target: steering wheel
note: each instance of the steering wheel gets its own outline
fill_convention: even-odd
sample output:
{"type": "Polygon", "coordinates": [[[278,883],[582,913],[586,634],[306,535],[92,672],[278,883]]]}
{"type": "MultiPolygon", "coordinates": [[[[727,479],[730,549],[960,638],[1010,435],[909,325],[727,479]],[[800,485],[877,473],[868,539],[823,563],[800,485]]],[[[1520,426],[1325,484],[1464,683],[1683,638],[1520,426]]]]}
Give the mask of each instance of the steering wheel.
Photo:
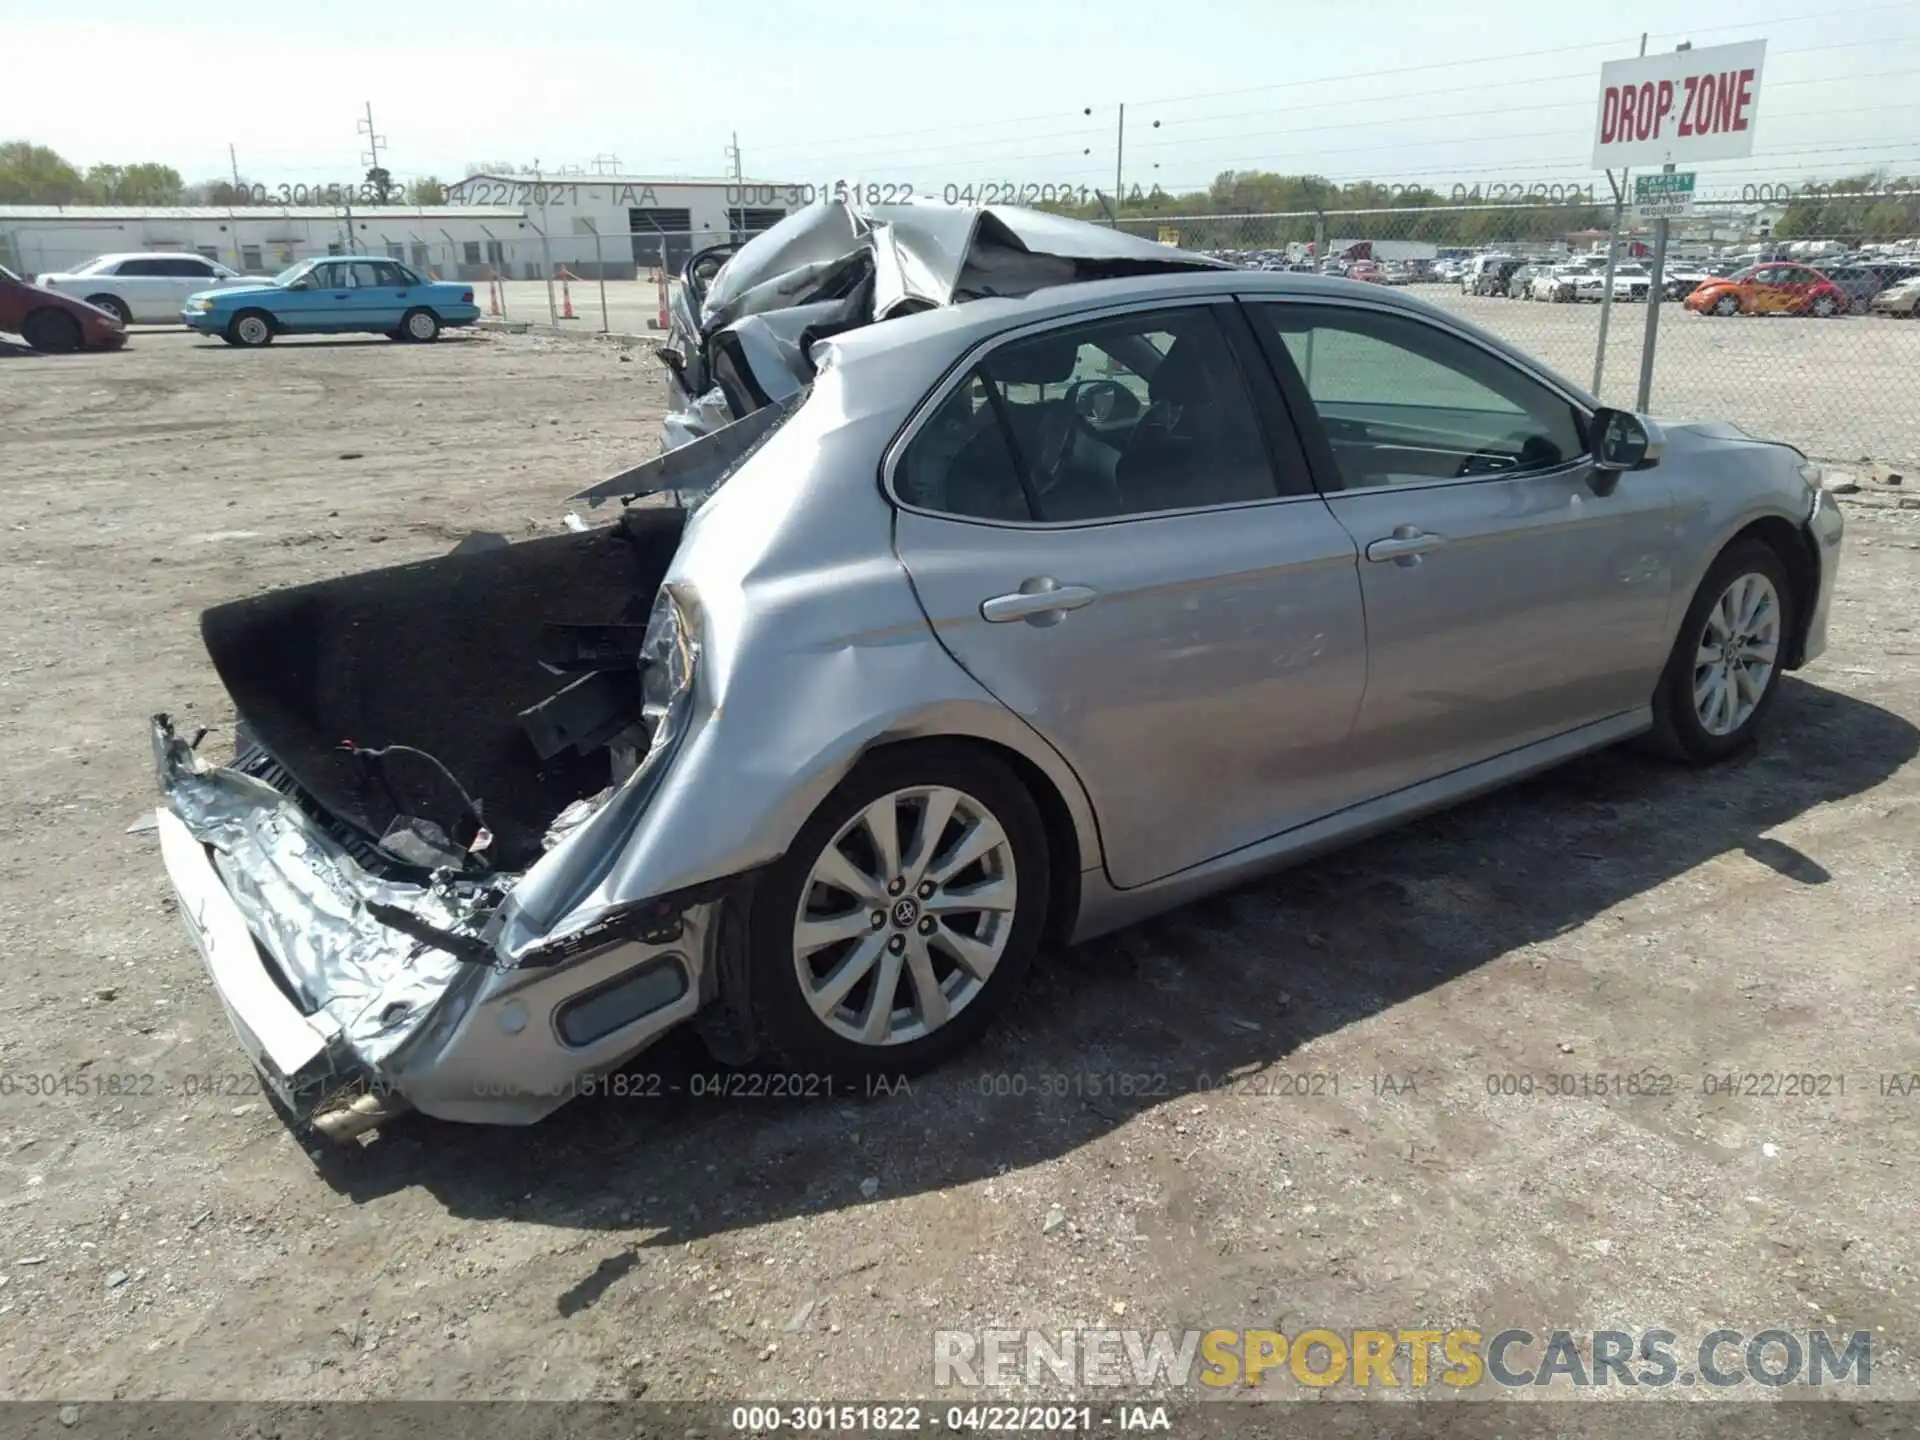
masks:
{"type": "Polygon", "coordinates": [[[1097,378],[1075,382],[1068,390],[1064,398],[1066,404],[1076,415],[1093,424],[1106,424],[1137,419],[1141,411],[1140,401],[1130,388],[1114,380],[1097,378]]]}
{"type": "Polygon", "coordinates": [[[1042,494],[1047,493],[1059,479],[1066,462],[1073,451],[1077,438],[1083,435],[1090,439],[1097,439],[1086,418],[1074,405],[1076,386],[1070,389],[1062,401],[1047,406],[1042,416],[1038,432],[1035,482],[1042,494]]]}

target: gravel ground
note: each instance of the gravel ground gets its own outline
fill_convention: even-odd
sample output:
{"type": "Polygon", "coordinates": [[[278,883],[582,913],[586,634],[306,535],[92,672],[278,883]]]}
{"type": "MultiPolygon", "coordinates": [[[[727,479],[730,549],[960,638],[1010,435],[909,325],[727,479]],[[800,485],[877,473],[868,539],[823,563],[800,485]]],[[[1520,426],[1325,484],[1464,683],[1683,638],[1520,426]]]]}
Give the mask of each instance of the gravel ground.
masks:
{"type": "MultiPolygon", "coordinates": [[[[1920,1101],[1884,1079],[1920,1071],[1915,965],[1920,514],[1876,493],[1849,500],[1850,535],[1828,656],[1787,683],[1763,749],[1707,774],[1617,751],[1048,961],[1009,1021],[974,1055],[898,1094],[817,1102],[671,1100],[582,1102],[527,1132],[403,1122],[365,1147],[306,1152],[265,1104],[174,915],[152,835],[128,832],[153,802],[144,718],[159,707],[214,725],[232,718],[197,639],[197,612],[222,598],[443,552],[471,529],[550,534],[564,493],[652,451],[660,412],[652,364],[609,343],[481,335],[426,347],[300,341],[246,354],[181,335],[140,335],[128,354],[47,359],[0,352],[0,694],[8,739],[0,779],[0,1185],[0,1393],[10,1398],[876,1397],[930,1392],[935,1327],[1475,1327],[1871,1330],[1878,1397],[1918,1397],[1920,1101]],[[1845,1082],[1809,1098],[1707,1092],[1706,1076],[1815,1071],[1845,1082]],[[1548,1096],[1547,1075],[1670,1076],[1657,1093],[1548,1096]],[[134,1076],[134,1094],[101,1095],[107,1075],[134,1076]]],[[[698,1059],[677,1046],[649,1062],[679,1074],[698,1059]]]]}

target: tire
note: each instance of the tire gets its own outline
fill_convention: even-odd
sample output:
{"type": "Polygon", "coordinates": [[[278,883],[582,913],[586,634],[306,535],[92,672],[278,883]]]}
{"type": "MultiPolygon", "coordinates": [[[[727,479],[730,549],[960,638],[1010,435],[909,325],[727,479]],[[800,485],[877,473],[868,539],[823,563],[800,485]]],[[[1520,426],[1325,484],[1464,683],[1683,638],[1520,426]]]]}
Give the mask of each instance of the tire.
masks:
{"type": "Polygon", "coordinates": [[[69,353],[80,350],[83,344],[83,333],[78,320],[63,311],[42,308],[27,315],[21,325],[21,335],[32,349],[45,353],[69,353]]]}
{"type": "Polygon", "coordinates": [[[129,309],[119,298],[108,294],[100,294],[86,297],[86,302],[115,316],[123,327],[132,324],[132,317],[129,309]]]}
{"type": "Polygon", "coordinates": [[[441,328],[437,315],[428,308],[416,308],[403,316],[399,330],[400,336],[406,341],[412,343],[430,343],[438,339],[441,328]]]}
{"type": "Polygon", "coordinates": [[[851,1077],[921,1073],[974,1042],[1018,991],[1035,957],[1048,908],[1049,857],[1042,818],[1026,789],[1002,764],[962,743],[932,741],[890,749],[859,764],[830,794],[752,891],[746,940],[746,1009],[764,1061],[801,1071],[851,1077]],[[999,838],[982,858],[952,871],[932,894],[912,882],[926,809],[915,810],[917,790],[952,805],[936,860],[953,856],[967,839],[999,838]],[[865,824],[868,814],[894,818],[901,874],[885,889],[872,872],[886,868],[865,824]],[[1003,903],[1011,886],[1010,907],[965,911],[952,903],[992,888],[1003,903]],[[961,942],[980,955],[997,954],[984,980],[958,963],[961,942]],[[863,894],[819,880],[823,868],[873,887],[863,894]],[[932,1025],[924,1000],[930,985],[946,1018],[932,1025]],[[890,976],[894,986],[884,1015],[876,1004],[879,983],[890,976]],[[801,928],[810,918],[821,942],[802,952],[801,928]],[[945,919],[918,909],[929,898],[944,902],[945,919]],[[821,992],[840,977],[839,992],[813,995],[803,988],[802,974],[821,992]]]}
{"type": "MultiPolygon", "coordinates": [[[[1793,590],[1783,562],[1771,546],[1753,537],[1731,543],[1711,566],[1688,609],[1654,695],[1654,744],[1666,753],[1693,764],[1714,764],[1751,745],[1777,695],[1781,661],[1795,632],[1800,598],[1793,590]],[[1723,645],[1720,631],[1730,614],[1735,621],[1734,643],[1741,633],[1734,607],[1751,598],[1758,602],[1744,633],[1766,635],[1771,624],[1770,659],[1753,695],[1750,669],[1744,681],[1727,676],[1727,667],[1702,659],[1723,645]],[[1751,587],[1762,581],[1766,590],[1756,597],[1751,587]],[[1713,697],[1731,695],[1731,701],[1716,704],[1713,697]],[[1727,678],[1715,686],[1714,671],[1727,678]]],[[[1768,653],[1767,646],[1750,644],[1742,648],[1748,657],[1768,653]]]]}
{"type": "Polygon", "coordinates": [[[271,343],[274,337],[274,327],[270,315],[258,309],[248,309],[240,312],[230,322],[225,334],[230,343],[245,348],[261,348],[271,343]]]}
{"type": "Polygon", "coordinates": [[[1823,295],[1814,300],[1810,308],[1810,313],[1818,318],[1828,318],[1834,315],[1838,307],[1832,297],[1823,295]]]}
{"type": "Polygon", "coordinates": [[[1711,307],[1711,313],[1724,317],[1740,314],[1740,302],[1737,296],[1729,294],[1716,299],[1711,307]]]}

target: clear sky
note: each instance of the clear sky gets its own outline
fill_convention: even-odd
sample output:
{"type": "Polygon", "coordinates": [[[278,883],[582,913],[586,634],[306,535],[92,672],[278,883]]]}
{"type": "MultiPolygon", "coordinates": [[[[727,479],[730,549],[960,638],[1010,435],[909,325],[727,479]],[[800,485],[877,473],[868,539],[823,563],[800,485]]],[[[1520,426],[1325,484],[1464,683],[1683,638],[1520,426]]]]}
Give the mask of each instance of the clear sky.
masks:
{"type": "Polygon", "coordinates": [[[1587,182],[1600,63],[1634,53],[1644,27],[1650,50],[1760,38],[1769,40],[1754,158],[1703,167],[1702,185],[1829,176],[1871,166],[1920,174],[1920,3],[1835,3],[1823,17],[1808,0],[1625,0],[1601,5],[1509,0],[1361,0],[1319,5],[1256,0],[1104,0],[1100,5],[1012,0],[639,5],[623,0],[411,0],[403,6],[303,2],[243,6],[0,0],[0,41],[12,58],[0,87],[0,137],[47,143],[80,164],[161,160],[194,182],[227,174],[229,141],[249,182],[348,183],[362,175],[361,108],[370,101],[393,174],[459,179],[470,160],[591,168],[596,157],[616,156],[628,175],[724,175],[736,131],[747,177],[808,182],[850,177],[937,192],[945,185],[994,180],[1111,186],[1117,104],[1126,103],[1126,185],[1201,186],[1224,168],[1262,168],[1392,183],[1587,182]]]}

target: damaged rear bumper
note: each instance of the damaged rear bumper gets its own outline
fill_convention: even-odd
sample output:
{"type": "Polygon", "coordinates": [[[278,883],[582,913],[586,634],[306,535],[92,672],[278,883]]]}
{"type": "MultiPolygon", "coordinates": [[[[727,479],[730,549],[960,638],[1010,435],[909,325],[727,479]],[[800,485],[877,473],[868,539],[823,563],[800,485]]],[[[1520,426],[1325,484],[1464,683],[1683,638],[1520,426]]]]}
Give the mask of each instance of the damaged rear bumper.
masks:
{"type": "Polygon", "coordinates": [[[511,953],[499,939],[501,907],[521,876],[493,874],[473,880],[441,872],[417,882],[374,872],[298,798],[239,767],[211,764],[160,714],[150,732],[164,802],[157,815],[163,860],[188,928],[238,1039],[269,1086],[294,1118],[337,1140],[350,1137],[408,1108],[449,1121],[532,1124],[695,1013],[713,994],[712,946],[719,901],[693,904],[669,915],[654,907],[629,923],[604,920],[564,941],[511,953]],[[405,911],[405,931],[375,917],[405,911]]]}

